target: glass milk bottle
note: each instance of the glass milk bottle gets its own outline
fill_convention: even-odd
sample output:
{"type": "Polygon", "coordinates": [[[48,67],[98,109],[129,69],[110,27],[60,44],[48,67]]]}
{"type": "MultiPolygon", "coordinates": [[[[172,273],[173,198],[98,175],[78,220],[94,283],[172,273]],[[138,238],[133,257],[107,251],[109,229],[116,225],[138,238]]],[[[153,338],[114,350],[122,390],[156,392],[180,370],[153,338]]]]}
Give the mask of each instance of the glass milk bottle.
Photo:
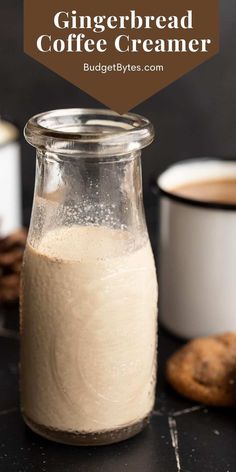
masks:
{"type": "Polygon", "coordinates": [[[30,228],[23,266],[21,296],[21,397],[23,418],[32,430],[50,439],[64,443],[81,445],[106,444],[119,441],[135,435],[147,424],[154,403],[156,368],[157,307],[157,287],[155,266],[147,231],[143,207],[140,155],[142,149],[153,141],[153,128],[147,119],[131,114],[122,116],[106,110],[70,109],[49,112],[32,118],[26,126],[25,134],[27,141],[37,149],[36,187],[30,228]]]}

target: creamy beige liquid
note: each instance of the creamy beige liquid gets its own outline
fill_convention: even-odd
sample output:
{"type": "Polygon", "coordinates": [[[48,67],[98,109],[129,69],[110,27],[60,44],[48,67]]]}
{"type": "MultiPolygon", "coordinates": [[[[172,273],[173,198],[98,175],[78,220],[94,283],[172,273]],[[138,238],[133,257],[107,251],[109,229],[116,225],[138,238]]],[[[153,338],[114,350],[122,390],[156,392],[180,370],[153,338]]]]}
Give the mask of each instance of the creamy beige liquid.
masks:
{"type": "Polygon", "coordinates": [[[194,182],[179,186],[172,190],[172,194],[173,193],[179,196],[196,200],[221,204],[236,204],[236,178],[228,178],[223,179],[218,179],[213,180],[201,181],[194,182]]]}
{"type": "Polygon", "coordinates": [[[21,381],[23,409],[27,417],[39,424],[64,431],[95,432],[112,430],[118,427],[134,423],[148,415],[153,406],[154,399],[155,377],[157,294],[155,267],[149,243],[146,239],[140,248],[135,248],[131,237],[127,232],[96,227],[75,227],[48,232],[36,250],[29,244],[26,249],[23,276],[21,304],[22,357],[21,364],[22,377],[21,381]]]}

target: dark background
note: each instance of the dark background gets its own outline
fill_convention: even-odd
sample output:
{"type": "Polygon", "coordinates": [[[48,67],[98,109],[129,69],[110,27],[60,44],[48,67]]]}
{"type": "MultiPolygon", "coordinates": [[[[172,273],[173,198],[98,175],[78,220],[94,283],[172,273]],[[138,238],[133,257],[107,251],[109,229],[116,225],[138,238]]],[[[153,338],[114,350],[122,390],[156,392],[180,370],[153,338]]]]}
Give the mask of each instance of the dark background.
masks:
{"type": "MultiPolygon", "coordinates": [[[[236,0],[221,0],[221,53],[215,57],[135,108],[135,112],[145,115],[154,123],[157,135],[155,143],[144,152],[143,165],[145,199],[146,203],[150,197],[148,184],[151,178],[155,177],[171,163],[185,158],[200,156],[235,156],[236,146],[235,118],[236,114],[236,61],[235,57],[236,37],[236,0]]],[[[61,107],[99,107],[101,104],[23,53],[23,0],[0,0],[0,114],[11,118],[17,122],[22,130],[29,117],[39,112],[61,107]]],[[[27,145],[22,138],[22,158],[24,205],[27,224],[29,218],[34,181],[34,150],[27,145]]]]}

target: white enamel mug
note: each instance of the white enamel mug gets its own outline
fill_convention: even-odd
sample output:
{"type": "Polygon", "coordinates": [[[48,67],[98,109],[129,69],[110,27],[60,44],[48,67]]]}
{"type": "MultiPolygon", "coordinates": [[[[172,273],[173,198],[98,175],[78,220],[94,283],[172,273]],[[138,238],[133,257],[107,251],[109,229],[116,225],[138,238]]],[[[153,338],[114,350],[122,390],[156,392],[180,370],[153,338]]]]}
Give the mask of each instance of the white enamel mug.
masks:
{"type": "Polygon", "coordinates": [[[20,153],[19,132],[15,125],[7,121],[0,119],[0,238],[4,238],[18,229],[22,226],[22,212],[21,189],[20,153]]]}
{"type": "Polygon", "coordinates": [[[181,162],[167,169],[158,179],[158,185],[160,193],[159,273],[160,295],[160,316],[162,324],[173,334],[187,339],[213,334],[236,330],[236,205],[218,204],[193,200],[173,195],[173,189],[179,186],[199,181],[218,179],[236,178],[236,161],[205,158],[181,162]]]}

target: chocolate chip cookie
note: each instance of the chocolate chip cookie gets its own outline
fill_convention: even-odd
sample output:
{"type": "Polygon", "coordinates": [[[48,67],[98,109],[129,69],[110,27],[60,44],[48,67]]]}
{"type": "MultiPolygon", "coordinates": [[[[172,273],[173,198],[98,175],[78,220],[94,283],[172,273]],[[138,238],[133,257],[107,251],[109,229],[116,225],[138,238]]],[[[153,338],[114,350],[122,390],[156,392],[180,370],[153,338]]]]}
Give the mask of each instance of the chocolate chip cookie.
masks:
{"type": "Polygon", "coordinates": [[[166,375],[169,382],[178,393],[194,401],[214,406],[236,406],[236,333],[226,333],[226,334],[210,337],[201,338],[191,341],[173,355],[168,360],[166,368],[166,375]]]}

